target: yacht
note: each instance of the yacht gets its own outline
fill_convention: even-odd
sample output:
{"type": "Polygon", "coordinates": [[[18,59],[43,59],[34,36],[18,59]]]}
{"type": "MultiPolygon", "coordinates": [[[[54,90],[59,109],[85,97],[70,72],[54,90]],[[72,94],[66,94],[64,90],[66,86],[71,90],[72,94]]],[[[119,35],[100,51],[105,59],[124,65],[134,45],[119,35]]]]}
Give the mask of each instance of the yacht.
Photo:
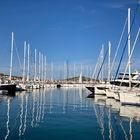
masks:
{"type": "MultiPolygon", "coordinates": [[[[116,85],[118,85],[118,87],[121,83],[121,86],[127,86],[128,88],[129,84],[129,74],[128,73],[124,74],[125,73],[119,73],[119,75],[117,79],[113,81],[112,79],[111,84],[116,85]],[[124,79],[123,77],[124,75],[124,79]]],[[[132,88],[134,85],[136,87],[140,87],[140,80],[138,79],[140,74],[136,69],[132,74],[131,72],[131,77],[132,81],[131,79],[131,84],[132,88]]]]}

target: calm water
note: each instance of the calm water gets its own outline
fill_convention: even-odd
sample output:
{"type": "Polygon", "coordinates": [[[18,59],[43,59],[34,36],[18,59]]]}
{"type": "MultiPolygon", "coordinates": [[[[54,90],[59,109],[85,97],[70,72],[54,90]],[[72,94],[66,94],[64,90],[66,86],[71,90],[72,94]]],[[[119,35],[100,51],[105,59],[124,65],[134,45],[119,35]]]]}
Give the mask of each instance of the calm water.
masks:
{"type": "Polygon", "coordinates": [[[8,139],[19,140],[40,140],[38,139],[46,140],[77,140],[110,139],[116,140],[120,139],[124,140],[135,139],[140,139],[140,107],[128,106],[121,106],[119,103],[112,99],[107,99],[103,96],[97,96],[93,99],[86,98],[89,93],[86,89],[56,89],[36,90],[32,92],[27,92],[17,93],[17,96],[13,98],[5,96],[0,96],[0,140],[8,139]]]}

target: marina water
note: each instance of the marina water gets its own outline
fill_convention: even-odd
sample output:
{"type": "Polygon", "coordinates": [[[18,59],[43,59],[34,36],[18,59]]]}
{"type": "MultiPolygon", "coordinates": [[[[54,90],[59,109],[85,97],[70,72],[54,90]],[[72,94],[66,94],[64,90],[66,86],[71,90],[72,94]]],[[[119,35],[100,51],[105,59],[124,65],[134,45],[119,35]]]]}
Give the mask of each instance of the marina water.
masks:
{"type": "Polygon", "coordinates": [[[113,99],[108,99],[104,96],[97,96],[94,98],[86,98],[90,93],[84,88],[45,88],[47,89],[29,91],[27,92],[17,92],[15,97],[11,97],[2,95],[0,97],[0,134],[0,140],[7,140],[11,139],[16,140],[40,140],[60,140],[77,140],[110,139],[115,140],[120,139],[124,140],[133,139],[140,139],[140,112],[139,114],[140,107],[132,106],[123,106],[113,99]]]}

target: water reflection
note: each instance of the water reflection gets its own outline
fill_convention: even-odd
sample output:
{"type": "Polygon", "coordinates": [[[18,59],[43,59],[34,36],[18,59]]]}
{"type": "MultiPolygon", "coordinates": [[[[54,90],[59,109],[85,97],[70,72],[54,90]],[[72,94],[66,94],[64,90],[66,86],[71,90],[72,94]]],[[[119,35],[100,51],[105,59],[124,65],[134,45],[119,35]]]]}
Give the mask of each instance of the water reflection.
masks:
{"type": "MultiPolygon", "coordinates": [[[[82,130],[81,124],[84,124],[84,127],[89,127],[88,133],[91,132],[91,134],[96,131],[98,138],[100,135],[100,139],[108,139],[112,140],[119,139],[123,139],[130,140],[139,138],[140,134],[138,134],[138,130],[140,130],[140,126],[138,125],[140,121],[140,107],[132,106],[121,106],[120,102],[115,101],[117,100],[107,98],[104,96],[97,96],[93,99],[86,98],[89,93],[88,93],[86,89],[78,88],[69,89],[67,88],[63,88],[59,89],[51,89],[33,90],[33,91],[17,93],[17,96],[14,98],[4,96],[0,98],[0,112],[1,110],[0,119],[1,123],[0,128],[2,128],[1,132],[0,139],[25,139],[25,136],[28,140],[31,137],[30,134],[33,130],[39,130],[40,129],[50,127],[49,122],[52,118],[51,124],[60,124],[60,118],[57,123],[56,120],[58,117],[64,119],[64,121],[68,119],[68,116],[70,116],[70,122],[66,122],[71,124],[71,121],[75,121],[74,124],[73,129],[80,119],[79,125],[82,130]],[[93,126],[92,130],[89,126],[93,126]],[[89,120],[92,122],[88,124],[89,120]],[[48,126],[46,125],[48,122],[48,126]]],[[[44,136],[46,135],[45,133],[46,131],[44,129],[44,136]]],[[[87,130],[83,127],[84,131],[87,130]]],[[[93,138],[92,134],[90,138],[93,138]]],[[[81,132],[78,134],[79,136],[81,132]]]]}
{"type": "Polygon", "coordinates": [[[19,136],[21,136],[22,132],[23,120],[23,96],[26,94],[22,94],[21,99],[20,112],[20,121],[19,132],[19,136]]]}
{"type": "MultiPolygon", "coordinates": [[[[132,140],[133,138],[133,121],[135,124],[140,122],[140,107],[136,106],[132,106],[128,105],[122,106],[120,102],[116,101],[116,100],[111,98],[107,98],[104,96],[98,95],[100,96],[95,96],[94,102],[97,104],[95,105],[97,108],[99,104],[101,108],[106,107],[106,110],[108,118],[108,128],[109,138],[110,140],[114,139],[118,139],[117,136],[118,136],[118,130],[122,130],[121,131],[120,133],[124,134],[120,137],[124,137],[121,139],[125,139],[128,140],[128,139],[132,140]],[[126,124],[127,121],[127,126],[126,124]],[[117,125],[117,129],[116,127],[117,125]]],[[[101,122],[98,121],[102,133],[102,127],[101,122]]],[[[102,118],[102,115],[96,115],[97,117],[102,118]]],[[[96,108],[94,106],[95,114],[97,114],[96,108]]],[[[135,134],[137,133],[135,132],[134,132],[135,134]]],[[[139,136],[136,137],[139,138],[139,136]]],[[[136,127],[135,130],[136,132],[136,127]]],[[[103,133],[102,134],[103,136],[103,133]]],[[[104,140],[104,137],[103,138],[104,140]]]]}
{"type": "Polygon", "coordinates": [[[7,132],[5,138],[5,140],[7,140],[8,137],[10,132],[9,124],[10,116],[10,99],[8,97],[7,104],[7,117],[6,126],[7,132]]]}

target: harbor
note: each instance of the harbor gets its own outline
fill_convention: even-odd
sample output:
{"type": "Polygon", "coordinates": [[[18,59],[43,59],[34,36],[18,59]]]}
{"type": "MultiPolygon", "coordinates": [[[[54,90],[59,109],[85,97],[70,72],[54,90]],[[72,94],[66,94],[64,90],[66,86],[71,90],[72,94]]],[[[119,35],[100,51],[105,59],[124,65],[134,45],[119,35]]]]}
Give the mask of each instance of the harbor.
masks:
{"type": "Polygon", "coordinates": [[[24,91],[16,95],[16,98],[10,97],[1,98],[1,106],[0,110],[3,117],[0,118],[1,124],[0,123],[1,131],[1,139],[34,139],[36,140],[40,138],[43,139],[78,139],[83,140],[88,137],[89,140],[92,139],[138,139],[140,135],[138,131],[140,128],[140,120],[139,107],[131,106],[123,106],[113,99],[105,99],[104,96],[97,96],[93,99],[89,98],[86,98],[89,94],[85,88],[74,88],[68,89],[64,88],[58,89],[54,89],[50,88],[52,89],[36,90],[29,92],[24,91]]]}
{"type": "Polygon", "coordinates": [[[51,0],[38,2],[30,0],[25,2],[19,2],[15,0],[15,2],[8,4],[8,2],[1,2],[0,10],[2,21],[0,24],[0,30],[1,34],[0,39],[0,111],[0,126],[1,130],[0,135],[0,140],[39,140],[53,140],[57,139],[64,140],[68,139],[79,140],[93,139],[106,140],[136,140],[140,138],[140,52],[140,0],[128,1],[116,1],[112,2],[108,0],[99,2],[90,0],[71,0],[69,3],[64,0],[51,0]]]}

